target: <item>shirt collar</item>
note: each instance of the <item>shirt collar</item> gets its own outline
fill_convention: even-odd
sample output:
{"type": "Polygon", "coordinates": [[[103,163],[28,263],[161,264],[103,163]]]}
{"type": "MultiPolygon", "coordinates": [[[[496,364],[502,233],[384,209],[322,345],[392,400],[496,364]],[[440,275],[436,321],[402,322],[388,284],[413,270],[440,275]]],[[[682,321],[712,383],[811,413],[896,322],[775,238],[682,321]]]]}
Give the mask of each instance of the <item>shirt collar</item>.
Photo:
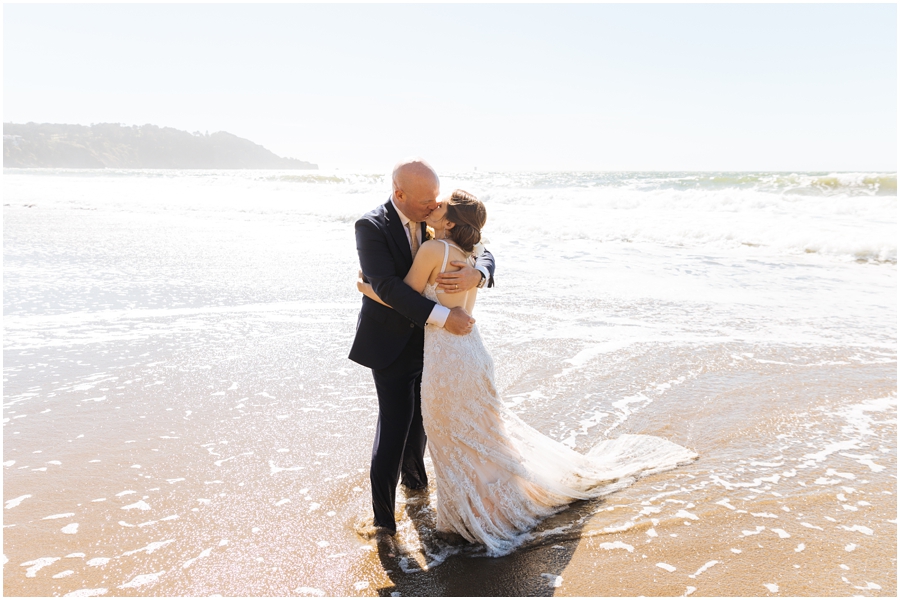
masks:
{"type": "Polygon", "coordinates": [[[410,220],[398,207],[395,201],[392,193],[390,197],[390,200],[394,208],[397,212],[400,218],[401,222],[404,227],[407,227],[407,225],[410,220]]]}

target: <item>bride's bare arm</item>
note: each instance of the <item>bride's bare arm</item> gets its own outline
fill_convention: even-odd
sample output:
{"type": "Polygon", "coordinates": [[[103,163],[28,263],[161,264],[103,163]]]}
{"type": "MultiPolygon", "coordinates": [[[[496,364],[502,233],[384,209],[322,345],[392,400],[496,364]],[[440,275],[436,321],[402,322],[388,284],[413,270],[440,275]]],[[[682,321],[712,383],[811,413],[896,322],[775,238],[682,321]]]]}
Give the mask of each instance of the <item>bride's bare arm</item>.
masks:
{"type": "MultiPolygon", "coordinates": [[[[413,264],[403,282],[416,291],[422,293],[431,276],[442,260],[443,256],[442,245],[435,243],[433,244],[427,242],[420,247],[413,264]]],[[[383,301],[374,290],[372,285],[364,280],[363,271],[359,270],[356,289],[369,298],[389,307],[391,306],[383,301]]]]}
{"type": "Polygon", "coordinates": [[[465,309],[468,314],[472,316],[475,303],[478,290],[477,287],[469,290],[466,298],[465,309]]]}
{"type": "Polygon", "coordinates": [[[415,291],[421,294],[436,270],[439,269],[443,259],[443,244],[434,240],[423,243],[416,255],[413,265],[404,279],[404,282],[415,291]]]}
{"type": "Polygon", "coordinates": [[[381,300],[381,299],[374,290],[371,284],[365,281],[364,280],[364,276],[362,270],[359,270],[357,282],[357,287],[360,292],[371,299],[384,305],[390,307],[390,305],[381,300]]]}

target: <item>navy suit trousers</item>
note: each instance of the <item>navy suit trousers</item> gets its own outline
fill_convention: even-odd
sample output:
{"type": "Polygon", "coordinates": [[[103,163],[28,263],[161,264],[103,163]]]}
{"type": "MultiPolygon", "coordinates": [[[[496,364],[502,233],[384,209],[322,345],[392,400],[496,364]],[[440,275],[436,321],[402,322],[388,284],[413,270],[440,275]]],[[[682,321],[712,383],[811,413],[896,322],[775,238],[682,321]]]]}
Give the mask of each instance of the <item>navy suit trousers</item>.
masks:
{"type": "Polygon", "coordinates": [[[394,512],[396,489],[401,476],[403,484],[416,490],[427,487],[427,477],[424,464],[424,453],[426,446],[426,435],[423,427],[421,408],[421,383],[423,363],[424,330],[416,328],[399,357],[386,368],[372,370],[378,398],[379,412],[370,470],[375,525],[396,531],[394,512]]]}

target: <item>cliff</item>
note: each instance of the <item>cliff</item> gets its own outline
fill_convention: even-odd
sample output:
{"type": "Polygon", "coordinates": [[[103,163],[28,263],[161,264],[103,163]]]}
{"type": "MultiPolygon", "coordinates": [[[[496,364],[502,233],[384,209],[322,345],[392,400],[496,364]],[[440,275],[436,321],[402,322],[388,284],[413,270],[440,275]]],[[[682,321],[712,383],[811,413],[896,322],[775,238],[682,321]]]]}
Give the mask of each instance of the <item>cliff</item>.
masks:
{"type": "Polygon", "coordinates": [[[209,134],[193,133],[155,125],[127,126],[116,124],[73,125],[28,123],[24,124],[3,123],[3,166],[22,168],[48,167],[55,168],[250,169],[317,169],[317,165],[292,158],[283,158],[250,141],[225,132],[209,134]]]}

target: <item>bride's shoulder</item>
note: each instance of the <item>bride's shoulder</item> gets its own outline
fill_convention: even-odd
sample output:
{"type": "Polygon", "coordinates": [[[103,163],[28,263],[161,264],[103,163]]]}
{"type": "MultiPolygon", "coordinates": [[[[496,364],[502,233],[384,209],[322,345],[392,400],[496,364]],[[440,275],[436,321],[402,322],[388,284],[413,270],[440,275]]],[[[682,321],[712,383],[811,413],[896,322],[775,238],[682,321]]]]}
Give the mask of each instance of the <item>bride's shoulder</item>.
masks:
{"type": "Polygon", "coordinates": [[[420,251],[424,250],[431,251],[439,251],[443,254],[445,244],[442,240],[433,239],[423,242],[420,247],[420,251]]]}
{"type": "Polygon", "coordinates": [[[439,240],[429,240],[424,242],[423,242],[419,249],[417,256],[423,252],[430,257],[439,257],[442,259],[444,252],[444,244],[439,240]]]}

